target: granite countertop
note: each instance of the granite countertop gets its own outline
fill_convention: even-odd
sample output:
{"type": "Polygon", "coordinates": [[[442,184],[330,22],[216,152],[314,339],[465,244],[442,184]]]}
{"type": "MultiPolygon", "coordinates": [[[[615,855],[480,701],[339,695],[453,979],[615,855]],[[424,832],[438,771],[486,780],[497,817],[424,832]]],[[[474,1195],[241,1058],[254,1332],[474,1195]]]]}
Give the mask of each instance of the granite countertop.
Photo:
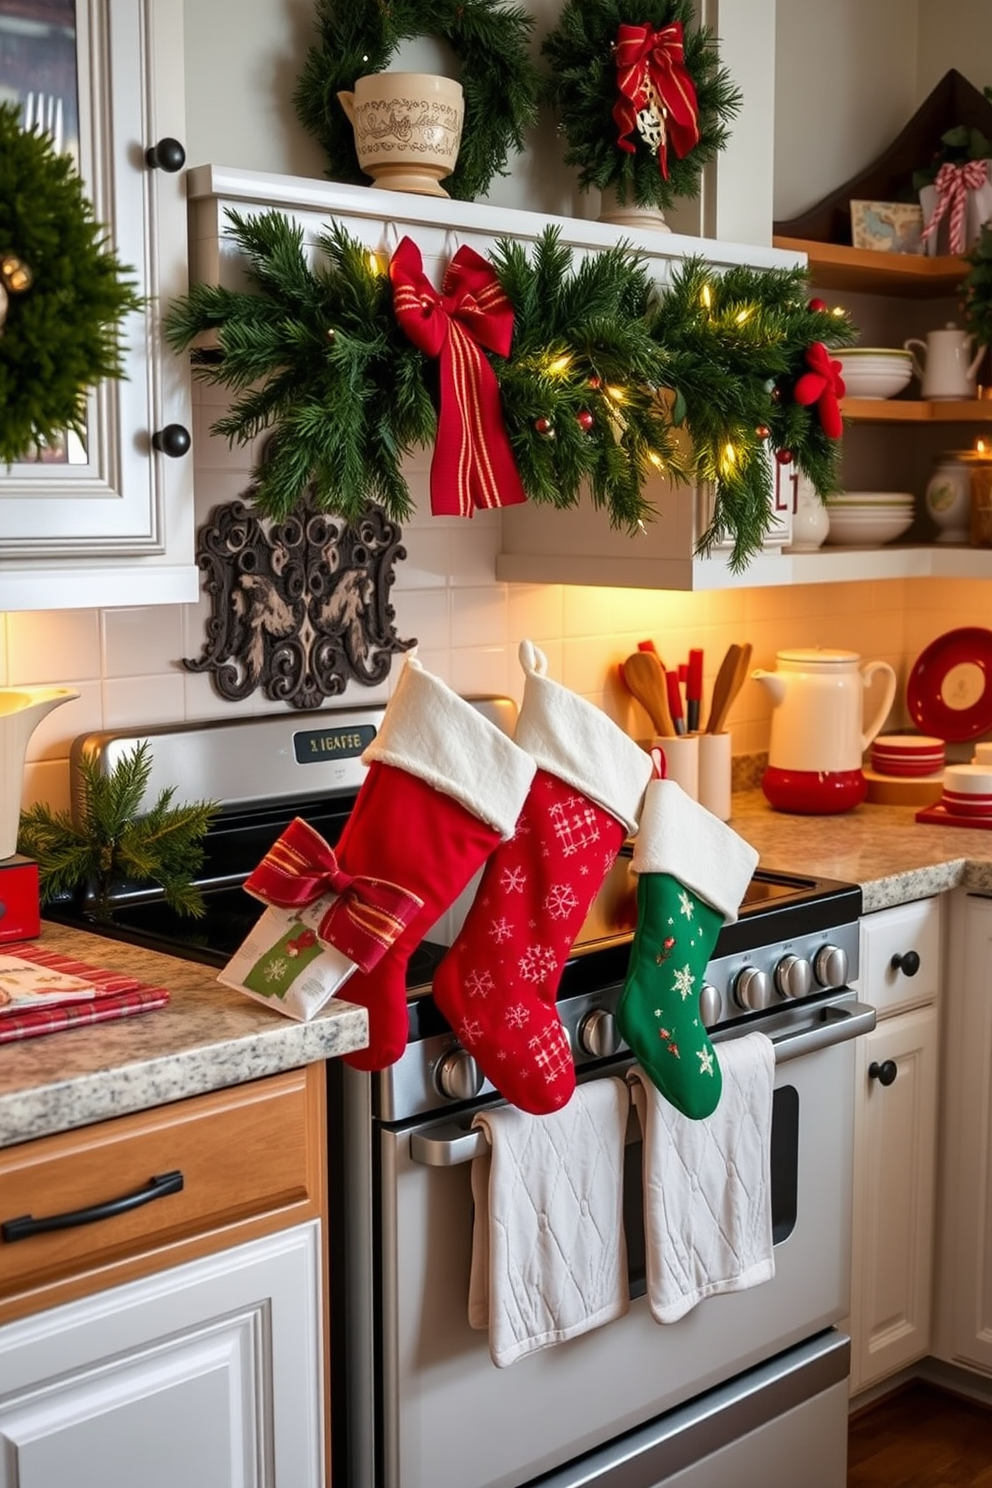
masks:
{"type": "Polygon", "coordinates": [[[805,873],[855,883],[862,887],[864,913],[929,896],[960,885],[975,891],[992,894],[992,831],[915,822],[915,807],[887,806],[866,803],[849,812],[825,816],[796,815],[772,810],[759,789],[735,793],[730,825],[759,851],[761,866],[786,872],[805,873]]]}
{"type": "MultiPolygon", "coordinates": [[[[211,968],[44,921],[42,943],[52,949],[168,987],[172,996],[169,1005],[122,1021],[79,1028],[0,1047],[0,1147],[240,1083],[364,1047],[368,1035],[365,1011],[334,998],[311,1023],[295,1022],[219,984],[211,968]]],[[[731,826],[758,850],[762,867],[859,883],[866,913],[929,896],[959,886],[992,894],[992,831],[916,823],[914,808],[867,804],[835,816],[799,816],[772,810],[759,789],[734,792],[731,826]]]]}
{"type": "Polygon", "coordinates": [[[366,1010],[335,998],[309,1023],[300,1023],[220,984],[212,968],[43,921],[41,944],[54,951],[169,989],[169,1004],[119,1021],[96,1024],[0,1045],[0,1148],[13,1144],[237,1084],[360,1049],[368,1042],[366,1010]]]}

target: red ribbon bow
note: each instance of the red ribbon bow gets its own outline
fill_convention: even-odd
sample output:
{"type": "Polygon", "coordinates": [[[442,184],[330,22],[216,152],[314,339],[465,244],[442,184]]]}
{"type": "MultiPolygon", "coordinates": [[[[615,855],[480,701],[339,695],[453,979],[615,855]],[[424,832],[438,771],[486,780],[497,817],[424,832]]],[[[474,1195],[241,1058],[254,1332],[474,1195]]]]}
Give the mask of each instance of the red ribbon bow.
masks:
{"type": "Polygon", "coordinates": [[[338,896],[323,916],[317,931],[319,939],[340,951],[365,972],[371,971],[424,906],[422,899],[397,885],[370,877],[349,875],[339,867],[334,853],[323,838],[299,816],[292,821],[245,882],[244,889],[265,903],[284,909],[301,908],[332,892],[338,896]]]}
{"type": "Polygon", "coordinates": [[[683,157],[699,142],[698,103],[695,86],[684,62],[683,23],[674,21],[654,32],[648,25],[620,25],[615,51],[618,86],[621,96],[613,108],[613,118],[620,131],[617,145],[632,154],[636,147],[626,138],[637,127],[637,114],[653,102],[661,107],[661,140],[658,148],[659,168],[664,179],[669,179],[667,151],[669,140],[677,156],[683,157]]]}
{"type": "Polygon", "coordinates": [[[816,404],[822,429],[829,438],[841,438],[843,427],[838,400],[845,395],[846,388],[841,376],[842,362],[830,358],[827,347],[821,342],[814,342],[805,353],[806,363],[810,370],[802,374],[797,381],[794,392],[795,401],[804,406],[816,404]]]}
{"type": "Polygon", "coordinates": [[[968,191],[980,189],[988,179],[986,161],[971,161],[960,164],[947,162],[940,167],[934,182],[937,194],[937,206],[922,234],[922,241],[926,241],[937,229],[944,216],[949,212],[949,250],[951,254],[962,254],[965,250],[965,211],[968,191]]]}
{"type": "Polygon", "coordinates": [[[423,273],[420,251],[410,238],[403,237],[388,266],[398,322],[410,340],[431,357],[439,357],[441,382],[438,430],[431,470],[431,504],[434,515],[472,516],[474,506],[489,508],[518,504],[526,499],[503,422],[498,381],[481,347],[508,356],[511,347],[514,313],[490,263],[468,246],[461,247],[448,264],[440,296],[423,273]]]}

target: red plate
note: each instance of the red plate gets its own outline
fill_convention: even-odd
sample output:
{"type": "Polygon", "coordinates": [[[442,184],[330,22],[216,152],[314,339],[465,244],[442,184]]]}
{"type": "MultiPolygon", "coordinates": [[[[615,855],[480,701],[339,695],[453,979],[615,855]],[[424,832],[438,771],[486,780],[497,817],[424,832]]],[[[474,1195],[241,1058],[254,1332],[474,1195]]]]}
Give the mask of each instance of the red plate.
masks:
{"type": "Polygon", "coordinates": [[[992,631],[976,627],[966,627],[946,632],[923,651],[912,668],[907,684],[907,705],[914,722],[921,730],[951,742],[970,740],[992,730],[992,631]]]}

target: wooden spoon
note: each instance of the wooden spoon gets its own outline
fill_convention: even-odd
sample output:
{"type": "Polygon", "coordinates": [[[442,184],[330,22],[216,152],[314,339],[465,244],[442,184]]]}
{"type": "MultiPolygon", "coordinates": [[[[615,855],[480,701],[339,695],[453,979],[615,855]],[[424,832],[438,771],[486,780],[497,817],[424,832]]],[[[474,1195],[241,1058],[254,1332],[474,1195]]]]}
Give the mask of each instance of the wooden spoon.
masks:
{"type": "Polygon", "coordinates": [[[664,668],[656,652],[638,651],[630,655],[622,665],[622,674],[627,688],[646,710],[657,735],[663,737],[674,737],[676,732],[668,703],[664,668]]]}
{"type": "Polygon", "coordinates": [[[705,733],[721,733],[730,707],[743,647],[733,643],[728,649],[722,661],[715,680],[712,695],[710,711],[705,733]]]}

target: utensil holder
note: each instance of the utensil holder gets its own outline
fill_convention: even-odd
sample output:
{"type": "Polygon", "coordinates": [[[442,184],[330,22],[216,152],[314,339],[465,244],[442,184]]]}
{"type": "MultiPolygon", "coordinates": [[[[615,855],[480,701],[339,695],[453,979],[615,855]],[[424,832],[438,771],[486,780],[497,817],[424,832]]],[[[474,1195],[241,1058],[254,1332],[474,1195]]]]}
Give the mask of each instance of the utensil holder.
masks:
{"type": "Polygon", "coordinates": [[[665,760],[667,778],[678,783],[692,800],[699,800],[699,742],[702,735],[692,735],[660,736],[651,740],[651,746],[662,750],[665,760]]]}
{"type": "Polygon", "coordinates": [[[729,821],[732,809],[732,735],[728,732],[715,733],[703,733],[698,735],[698,802],[721,821],[729,821]]]}

